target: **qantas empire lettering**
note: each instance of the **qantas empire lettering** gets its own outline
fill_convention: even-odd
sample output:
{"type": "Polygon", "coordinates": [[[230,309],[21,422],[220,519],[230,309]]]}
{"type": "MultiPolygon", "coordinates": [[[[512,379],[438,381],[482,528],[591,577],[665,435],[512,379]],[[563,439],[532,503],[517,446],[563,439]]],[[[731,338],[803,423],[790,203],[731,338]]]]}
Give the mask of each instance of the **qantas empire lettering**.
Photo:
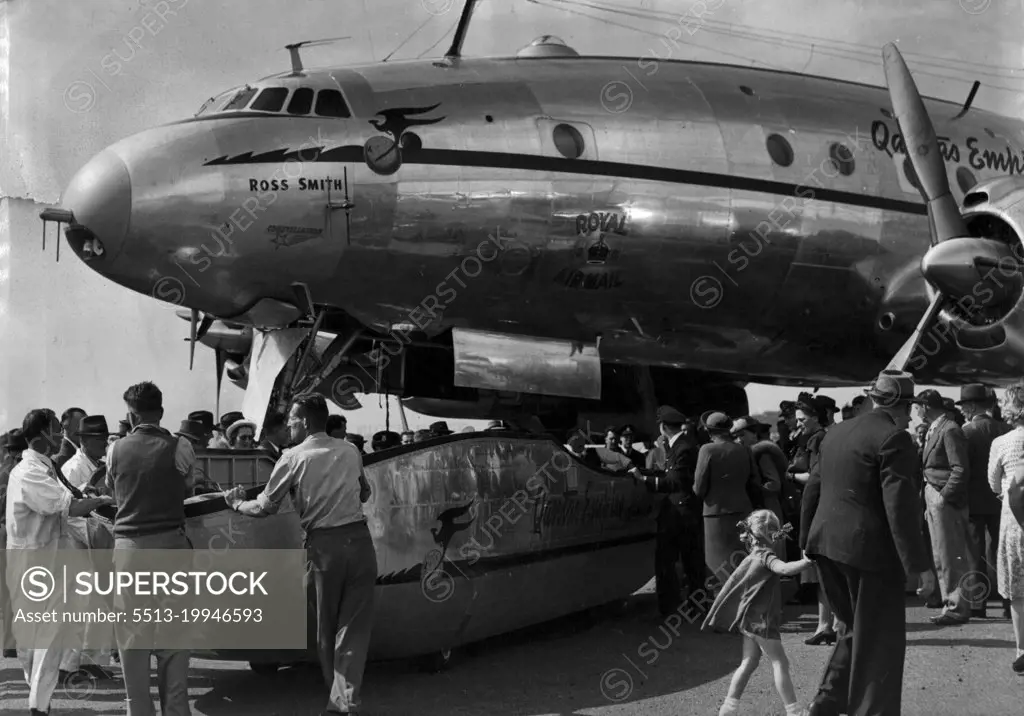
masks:
{"type": "MultiPolygon", "coordinates": [[[[1016,148],[1008,142],[1004,149],[987,149],[978,137],[970,136],[964,140],[964,149],[950,137],[938,136],[939,149],[944,161],[960,164],[964,159],[971,168],[979,171],[988,169],[1009,174],[1024,174],[1024,151],[1016,148]]],[[[875,120],[872,124],[871,131],[873,144],[877,150],[883,151],[891,157],[897,154],[906,154],[906,144],[902,135],[890,127],[888,123],[882,120],[875,120]]]]}

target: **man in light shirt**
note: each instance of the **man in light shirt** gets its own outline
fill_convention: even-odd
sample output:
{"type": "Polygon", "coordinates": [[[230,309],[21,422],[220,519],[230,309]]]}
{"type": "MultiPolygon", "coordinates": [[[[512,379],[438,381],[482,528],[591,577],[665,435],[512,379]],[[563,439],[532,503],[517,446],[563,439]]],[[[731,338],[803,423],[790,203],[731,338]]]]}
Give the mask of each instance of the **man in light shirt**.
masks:
{"type": "MultiPolygon", "coordinates": [[[[38,409],[28,413],[23,422],[22,433],[30,446],[23,453],[21,461],[11,471],[8,488],[6,511],[8,563],[8,581],[15,611],[22,596],[20,581],[22,571],[12,550],[56,550],[67,546],[64,523],[68,517],[83,517],[102,505],[112,504],[110,498],[102,497],[77,499],[60,481],[52,457],[61,441],[61,427],[53,411],[38,409]]],[[[23,665],[25,678],[30,687],[29,705],[32,716],[41,716],[48,713],[53,692],[58,682],[60,661],[64,653],[59,644],[50,644],[48,648],[19,649],[18,653],[23,665]]]]}
{"type": "MultiPolygon", "coordinates": [[[[81,419],[77,434],[79,446],[75,453],[64,465],[61,470],[67,483],[80,492],[84,490],[105,456],[109,433],[105,416],[87,416],[81,419]]],[[[113,675],[103,667],[109,666],[111,654],[108,649],[83,651],[70,647],[60,665],[60,670],[69,674],[80,670],[97,679],[110,679],[113,675]]],[[[113,541],[108,532],[104,535],[96,532],[105,528],[94,524],[90,526],[86,517],[69,517],[66,523],[69,540],[76,549],[112,549],[113,541]],[[103,537],[102,542],[95,542],[94,537],[103,537]]]]}
{"type": "Polygon", "coordinates": [[[352,713],[360,707],[360,691],[372,627],[377,573],[376,554],[361,506],[370,498],[370,487],[364,475],[361,458],[355,446],[343,439],[329,437],[326,431],[329,414],[325,398],[316,394],[299,396],[293,401],[288,422],[294,447],[284,451],[261,494],[254,500],[244,501],[245,489],[240,486],[223,494],[229,505],[242,514],[261,518],[277,512],[282,501],[290,494],[306,536],[307,562],[306,590],[309,597],[315,594],[317,649],[323,675],[330,692],[327,714],[352,713]]]}

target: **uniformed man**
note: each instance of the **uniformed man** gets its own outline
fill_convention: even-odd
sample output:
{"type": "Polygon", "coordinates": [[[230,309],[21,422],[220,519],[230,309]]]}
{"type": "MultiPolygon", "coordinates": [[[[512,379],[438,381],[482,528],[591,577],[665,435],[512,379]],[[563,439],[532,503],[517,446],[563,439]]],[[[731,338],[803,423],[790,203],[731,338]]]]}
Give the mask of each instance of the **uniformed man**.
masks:
{"type": "Polygon", "coordinates": [[[288,417],[294,447],[285,452],[276,465],[264,490],[255,500],[244,501],[245,489],[240,486],[224,494],[229,505],[238,512],[255,517],[264,517],[277,512],[282,501],[292,490],[296,493],[293,499],[306,535],[307,563],[307,594],[315,595],[317,648],[323,676],[331,692],[326,713],[351,713],[360,707],[360,692],[373,621],[377,567],[375,549],[361,506],[370,498],[370,487],[363,473],[362,459],[354,446],[345,440],[330,437],[325,433],[329,415],[325,399],[317,394],[295,397],[288,417]]]}
{"type": "Polygon", "coordinates": [[[666,470],[664,474],[646,475],[634,471],[634,476],[654,492],[665,495],[659,509],[657,521],[658,526],[655,561],[656,586],[660,611],[665,616],[677,610],[683,602],[676,566],[681,559],[690,595],[704,587],[707,575],[705,566],[703,504],[693,491],[697,454],[695,430],[682,413],[670,406],[661,406],[657,413],[659,431],[666,439],[666,470]]]}
{"type": "MultiPolygon", "coordinates": [[[[65,487],[51,458],[62,440],[61,425],[52,411],[40,409],[28,412],[23,422],[22,433],[29,446],[23,453],[22,459],[10,472],[6,507],[7,543],[9,562],[8,584],[16,610],[21,599],[20,576],[10,550],[57,550],[68,546],[65,523],[67,517],[84,517],[99,507],[112,503],[108,497],[77,498],[65,487]]],[[[17,650],[23,666],[25,678],[30,687],[29,706],[32,716],[43,716],[49,712],[50,701],[59,677],[59,668],[64,650],[57,634],[53,636],[57,642],[48,647],[17,650]]]]}

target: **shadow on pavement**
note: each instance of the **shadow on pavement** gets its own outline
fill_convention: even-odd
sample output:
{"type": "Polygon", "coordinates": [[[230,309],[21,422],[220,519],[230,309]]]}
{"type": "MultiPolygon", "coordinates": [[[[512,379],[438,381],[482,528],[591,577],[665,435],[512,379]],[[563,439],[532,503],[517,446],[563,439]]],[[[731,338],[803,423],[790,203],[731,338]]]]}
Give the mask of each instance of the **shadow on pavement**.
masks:
{"type": "MultiPolygon", "coordinates": [[[[523,713],[571,714],[578,711],[681,692],[720,678],[734,670],[741,647],[740,637],[700,632],[700,624],[659,616],[654,595],[637,595],[620,605],[562,619],[485,641],[464,650],[447,672],[436,674],[420,673],[410,661],[369,664],[364,680],[363,707],[374,713],[415,713],[427,716],[483,714],[507,716],[523,713]]],[[[213,688],[194,702],[195,712],[217,716],[240,716],[255,713],[304,713],[326,706],[327,692],[316,667],[287,668],[271,676],[258,676],[250,671],[193,668],[193,676],[212,679],[213,688]]]]}

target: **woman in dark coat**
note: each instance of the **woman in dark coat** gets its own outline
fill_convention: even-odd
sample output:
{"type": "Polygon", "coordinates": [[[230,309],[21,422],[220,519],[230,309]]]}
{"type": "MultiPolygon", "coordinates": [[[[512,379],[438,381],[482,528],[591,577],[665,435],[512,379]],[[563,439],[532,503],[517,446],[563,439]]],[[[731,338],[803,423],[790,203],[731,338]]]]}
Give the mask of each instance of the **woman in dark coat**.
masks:
{"type": "Polygon", "coordinates": [[[760,478],[750,450],[734,442],[730,434],[732,421],[724,413],[716,412],[708,416],[704,424],[711,441],[699,448],[693,493],[704,501],[705,562],[714,579],[723,584],[747,555],[736,524],[750,514],[753,508],[748,490],[760,493],[760,478]]]}
{"type": "MultiPolygon", "coordinates": [[[[804,455],[799,455],[790,466],[791,477],[803,487],[807,484],[810,474],[815,468],[818,462],[821,444],[827,431],[822,427],[825,417],[820,407],[802,402],[797,405],[797,418],[799,426],[808,436],[804,455]]],[[[818,625],[814,634],[804,641],[809,645],[834,644],[837,638],[835,627],[835,618],[821,586],[816,568],[802,573],[801,580],[803,584],[817,584],[818,616],[818,625]]],[[[829,479],[823,475],[823,481],[829,479]]]]}

